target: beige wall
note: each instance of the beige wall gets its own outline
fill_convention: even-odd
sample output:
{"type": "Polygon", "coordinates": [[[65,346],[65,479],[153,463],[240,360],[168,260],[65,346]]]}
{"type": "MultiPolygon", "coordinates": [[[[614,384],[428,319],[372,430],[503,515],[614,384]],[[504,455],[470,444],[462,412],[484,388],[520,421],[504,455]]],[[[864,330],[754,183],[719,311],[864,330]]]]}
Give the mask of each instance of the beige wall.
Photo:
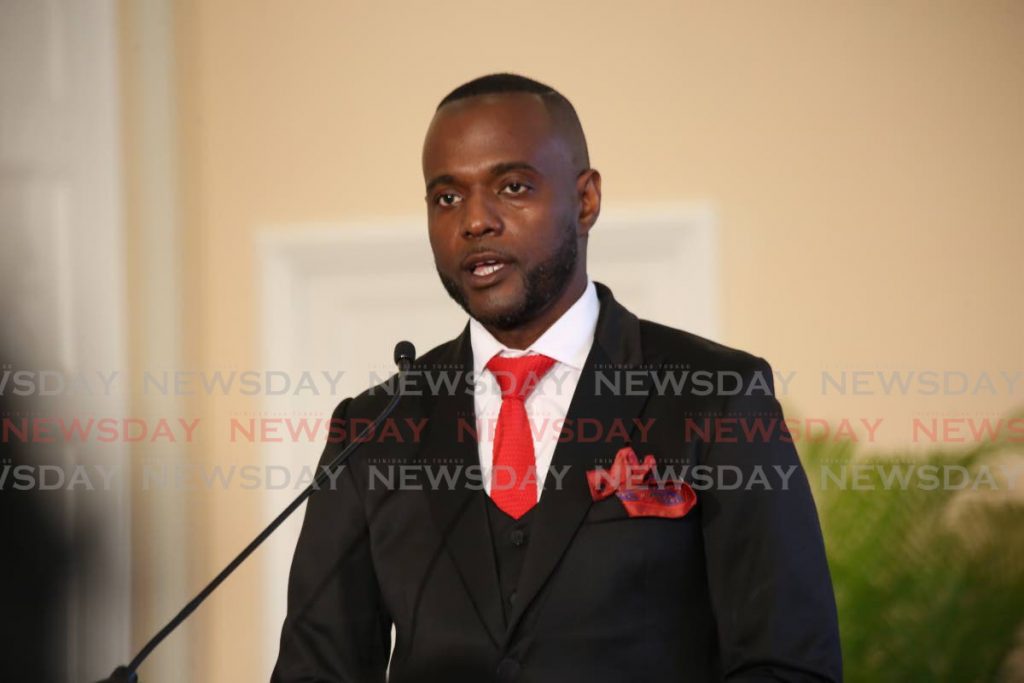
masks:
{"type": "MultiPolygon", "coordinates": [[[[508,69],[551,83],[573,100],[583,119],[608,206],[695,199],[711,201],[719,214],[722,342],[764,355],[780,371],[797,371],[786,400],[790,414],[829,418],[884,417],[879,446],[905,444],[912,414],[996,414],[1024,403],[1024,380],[1015,395],[822,397],[818,381],[820,370],[1024,371],[1024,319],[1020,314],[1024,212],[1024,4],[1016,2],[518,2],[514,3],[195,0],[177,6],[184,258],[189,363],[198,368],[250,368],[259,364],[254,234],[267,226],[422,213],[419,144],[435,103],[450,87],[479,74],[508,69]]],[[[256,564],[242,570],[187,628],[196,655],[194,680],[256,681],[260,664],[248,654],[259,636],[261,581],[256,564]]],[[[193,585],[213,575],[257,528],[259,498],[252,492],[218,491],[196,497],[191,526],[197,533],[193,585]]],[[[242,462],[253,455],[217,437],[196,446],[195,457],[242,462]]],[[[209,420],[254,408],[237,397],[198,402],[209,420]]]]}

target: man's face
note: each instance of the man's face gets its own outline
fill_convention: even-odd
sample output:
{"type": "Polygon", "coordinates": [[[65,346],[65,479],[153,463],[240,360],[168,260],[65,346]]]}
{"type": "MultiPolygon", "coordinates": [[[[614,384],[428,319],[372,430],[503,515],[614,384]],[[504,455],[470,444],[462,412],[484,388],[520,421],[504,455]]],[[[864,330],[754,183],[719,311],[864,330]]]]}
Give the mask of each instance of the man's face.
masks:
{"type": "Polygon", "coordinates": [[[570,281],[585,277],[585,265],[579,257],[581,235],[576,170],[567,141],[558,133],[541,98],[519,93],[473,97],[446,105],[435,115],[426,137],[423,156],[429,235],[438,272],[447,291],[469,314],[487,326],[502,330],[516,329],[538,317],[566,293],[570,281]]]}

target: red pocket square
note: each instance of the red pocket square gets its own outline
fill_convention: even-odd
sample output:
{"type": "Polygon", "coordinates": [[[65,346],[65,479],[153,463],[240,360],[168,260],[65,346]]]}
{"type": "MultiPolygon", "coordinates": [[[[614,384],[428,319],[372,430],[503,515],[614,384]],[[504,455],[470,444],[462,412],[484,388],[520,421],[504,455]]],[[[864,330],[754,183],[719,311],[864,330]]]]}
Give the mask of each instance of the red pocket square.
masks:
{"type": "Polygon", "coordinates": [[[655,461],[653,455],[647,455],[641,464],[632,448],[627,446],[618,451],[610,469],[598,468],[586,472],[593,501],[599,501],[614,494],[620,500],[630,517],[649,516],[676,518],[685,516],[696,503],[696,494],[687,482],[680,480],[659,480],[653,476],[655,461]]]}

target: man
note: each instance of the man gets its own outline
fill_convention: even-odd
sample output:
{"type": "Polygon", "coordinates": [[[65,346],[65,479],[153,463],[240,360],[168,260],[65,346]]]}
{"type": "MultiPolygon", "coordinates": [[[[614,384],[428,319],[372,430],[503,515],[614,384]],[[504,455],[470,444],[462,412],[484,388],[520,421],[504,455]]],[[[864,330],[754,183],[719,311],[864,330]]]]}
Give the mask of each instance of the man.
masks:
{"type": "MultiPolygon", "coordinates": [[[[547,85],[501,73],[466,83],[441,101],[427,133],[423,153],[430,242],[443,286],[472,318],[460,336],[418,358],[414,369],[421,381],[408,386],[391,424],[421,426],[410,439],[369,439],[349,462],[334,488],[311,497],[292,566],[288,609],[273,681],[534,681],[838,681],[842,677],[834,600],[814,504],[772,390],[771,369],[765,360],[680,331],[637,319],[586,273],[587,240],[601,209],[601,177],[590,165],[583,131],[571,103],[547,85]],[[657,381],[668,373],[695,379],[685,386],[657,381]],[[636,478],[599,478],[626,465],[636,478]],[[460,378],[453,385],[423,380],[431,375],[460,378]]],[[[338,422],[374,418],[390,397],[378,387],[336,407],[338,422]]],[[[327,444],[322,463],[343,445],[327,444]]]]}

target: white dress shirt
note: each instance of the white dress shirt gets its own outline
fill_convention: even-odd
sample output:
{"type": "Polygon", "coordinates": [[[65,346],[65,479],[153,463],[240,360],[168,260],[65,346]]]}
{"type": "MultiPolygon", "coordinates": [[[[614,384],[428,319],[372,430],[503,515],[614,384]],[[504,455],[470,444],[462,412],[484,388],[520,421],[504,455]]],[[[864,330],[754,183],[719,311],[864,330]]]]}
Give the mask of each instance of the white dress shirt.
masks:
{"type": "Polygon", "coordinates": [[[489,360],[498,353],[511,357],[533,354],[543,354],[556,362],[539,382],[525,402],[525,409],[532,428],[537,478],[537,493],[539,501],[558,439],[585,362],[593,343],[599,311],[599,302],[594,284],[589,279],[585,291],[575,303],[531,345],[525,350],[509,349],[499,342],[475,319],[470,318],[470,336],[473,355],[474,386],[479,458],[486,492],[490,495],[494,436],[502,400],[496,377],[485,367],[489,360]]]}

